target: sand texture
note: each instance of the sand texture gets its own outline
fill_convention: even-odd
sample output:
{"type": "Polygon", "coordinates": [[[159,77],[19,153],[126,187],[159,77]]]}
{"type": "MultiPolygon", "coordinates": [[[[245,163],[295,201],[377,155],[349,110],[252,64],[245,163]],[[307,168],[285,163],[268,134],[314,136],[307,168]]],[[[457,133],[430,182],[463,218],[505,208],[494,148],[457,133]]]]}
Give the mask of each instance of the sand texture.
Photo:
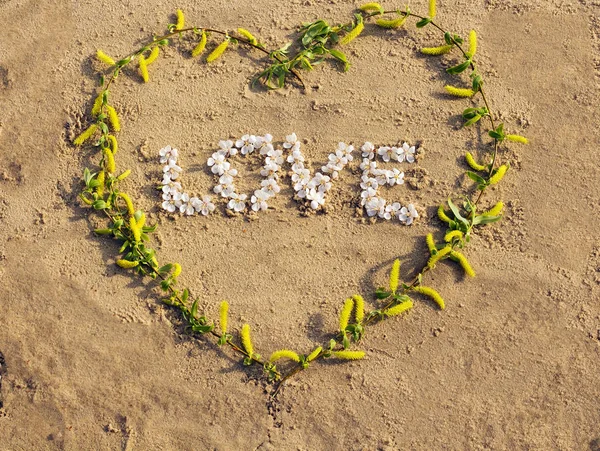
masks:
{"type": "MultiPolygon", "coordinates": [[[[258,369],[243,367],[237,356],[207,340],[186,335],[178,315],[160,303],[156,286],[114,265],[119,244],[91,232],[104,223],[78,200],[83,169],[98,163],[91,147],[75,148],[70,142],[87,122],[102,65],[93,57],[98,47],[116,58],[127,54],[153,35],[163,33],[178,7],[186,12],[187,23],[224,29],[248,28],[273,50],[293,38],[300,22],[322,18],[334,23],[348,20],[358,3],[338,0],[249,1],[65,0],[0,0],[0,292],[0,450],[484,450],[600,450],[600,153],[600,4],[597,0],[439,1],[438,22],[465,36],[474,27],[479,33],[478,61],[493,108],[511,131],[531,138],[530,146],[511,145],[500,156],[512,166],[503,183],[487,192],[481,206],[488,208],[501,198],[507,206],[504,220],[480,230],[466,251],[478,277],[467,280],[457,265],[441,264],[426,280],[446,296],[445,312],[420,297],[410,314],[371,327],[361,345],[368,357],[353,363],[320,362],[289,382],[274,402],[258,369]]],[[[231,50],[212,66],[188,55],[195,42],[187,37],[173,43],[151,67],[151,83],[143,84],[135,71],[125,71],[111,91],[122,122],[118,166],[133,171],[124,186],[159,228],[154,240],[161,262],[179,261],[185,270],[179,279],[200,298],[200,310],[216,319],[220,300],[231,302],[231,328],[250,323],[257,350],[264,356],[281,347],[306,352],[331,338],[344,298],[360,292],[374,306],[373,290],[385,283],[393,259],[401,258],[406,279],[427,260],[424,234],[444,230],[435,215],[438,203],[468,190],[464,151],[477,151],[489,141],[483,128],[462,128],[460,113],[471,101],[447,97],[442,86],[460,82],[443,71],[454,60],[419,56],[420,47],[438,45],[442,36],[430,27],[417,31],[413,23],[392,33],[371,26],[345,49],[352,64],[349,73],[330,61],[304,74],[307,92],[292,86],[271,92],[251,88],[249,81],[266,63],[262,54],[245,49],[231,50]],[[205,164],[220,139],[270,132],[278,141],[296,131],[314,168],[320,167],[341,140],[359,146],[367,140],[383,146],[405,141],[421,146],[417,164],[404,167],[408,183],[385,193],[402,203],[417,203],[421,217],[411,228],[383,220],[372,224],[355,211],[360,194],[358,160],[335,184],[326,214],[302,216],[287,181],[269,211],[252,220],[227,216],[222,202],[211,217],[174,218],[160,210],[158,150],[168,144],[180,148],[185,184],[195,195],[208,192],[214,184],[205,164]]],[[[256,167],[237,160],[247,193],[257,188],[256,167]]],[[[426,14],[427,2],[416,1],[411,10],[426,14]]]]}

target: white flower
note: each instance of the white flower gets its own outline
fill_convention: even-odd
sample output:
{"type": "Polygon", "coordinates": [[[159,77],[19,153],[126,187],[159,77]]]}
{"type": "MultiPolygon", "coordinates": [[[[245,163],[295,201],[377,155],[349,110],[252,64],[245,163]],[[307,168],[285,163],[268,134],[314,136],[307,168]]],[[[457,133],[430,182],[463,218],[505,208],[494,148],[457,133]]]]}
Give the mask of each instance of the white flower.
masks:
{"type": "Polygon", "coordinates": [[[337,155],[339,151],[342,154],[346,160],[346,163],[353,160],[352,151],[353,153],[354,148],[352,145],[348,145],[342,142],[338,142],[338,148],[336,152],[337,155]]]}
{"type": "Polygon", "coordinates": [[[231,199],[228,203],[228,208],[235,211],[236,212],[240,212],[244,210],[246,205],[245,206],[245,201],[248,195],[244,194],[238,194],[234,193],[231,195],[231,199]]]}
{"type": "Polygon", "coordinates": [[[294,164],[299,163],[303,163],[305,160],[304,156],[300,150],[299,149],[299,145],[298,148],[296,148],[292,149],[292,153],[287,157],[287,162],[294,164]]]}
{"type": "Polygon", "coordinates": [[[386,205],[384,211],[379,213],[379,215],[382,219],[389,220],[393,217],[397,217],[401,208],[401,207],[400,203],[396,202],[395,203],[386,205]]]}
{"type": "Polygon", "coordinates": [[[363,158],[361,165],[360,163],[360,168],[365,174],[363,175],[369,175],[369,173],[375,171],[377,167],[377,163],[366,158],[363,158]]]}
{"type": "Polygon", "coordinates": [[[281,149],[270,149],[267,153],[267,157],[264,162],[268,163],[272,162],[280,166],[283,165],[284,161],[283,152],[281,149]]]}
{"type": "Polygon", "coordinates": [[[312,209],[317,210],[320,206],[324,205],[325,200],[324,197],[324,192],[315,190],[316,189],[311,189],[306,192],[306,199],[310,201],[311,201],[310,205],[312,209]]]}
{"type": "Polygon", "coordinates": [[[175,204],[175,201],[171,195],[167,193],[163,193],[162,197],[163,199],[162,208],[167,211],[171,213],[175,212],[177,208],[175,204]]]}
{"type": "Polygon", "coordinates": [[[383,161],[388,162],[389,162],[392,156],[392,152],[390,147],[386,146],[383,146],[378,149],[377,153],[382,157],[383,161]]]}
{"type": "Polygon", "coordinates": [[[233,147],[234,145],[233,141],[229,140],[222,140],[218,143],[220,150],[217,152],[220,153],[226,157],[236,155],[238,150],[236,149],[238,148],[233,147]]]}
{"type": "Polygon", "coordinates": [[[279,171],[280,167],[280,166],[273,162],[264,165],[263,168],[260,173],[263,176],[269,178],[274,178],[276,179],[278,177],[277,172],[279,171]]]}
{"type": "Polygon", "coordinates": [[[225,173],[219,177],[219,184],[221,185],[228,186],[233,185],[233,178],[232,176],[225,173]]]}
{"type": "Polygon", "coordinates": [[[208,195],[204,195],[201,200],[196,197],[190,198],[190,204],[192,205],[196,212],[198,212],[205,216],[214,211],[216,206],[211,202],[212,198],[208,195]]]}
{"type": "Polygon", "coordinates": [[[190,198],[188,193],[176,193],[173,197],[176,206],[179,208],[184,204],[188,203],[190,198]]]}
{"type": "Polygon", "coordinates": [[[375,149],[374,145],[370,142],[365,142],[363,146],[361,148],[362,153],[362,157],[368,159],[374,159],[375,157],[375,149]]]}
{"type": "Polygon", "coordinates": [[[276,194],[280,192],[280,188],[275,179],[266,179],[261,182],[262,190],[269,194],[270,196],[274,196],[276,194]]]}
{"type": "Polygon", "coordinates": [[[384,170],[376,169],[372,171],[371,172],[371,173],[375,178],[379,186],[383,186],[387,184],[388,177],[387,176],[387,172],[389,171],[384,170]]]}
{"type": "Polygon", "coordinates": [[[178,182],[172,181],[169,176],[165,173],[162,183],[162,192],[165,193],[172,195],[181,190],[182,188],[181,184],[178,182]]]}
{"type": "Polygon", "coordinates": [[[169,163],[163,167],[163,171],[164,175],[168,175],[171,180],[173,180],[177,179],[180,174],[182,170],[182,168],[177,165],[175,161],[171,159],[167,162],[169,163]]]}
{"type": "Polygon", "coordinates": [[[404,172],[399,171],[398,169],[394,168],[394,169],[387,171],[387,183],[391,186],[404,184],[404,172]]]}
{"type": "Polygon", "coordinates": [[[229,170],[230,166],[230,163],[226,161],[226,157],[223,153],[216,152],[208,159],[207,164],[210,167],[213,174],[223,175],[224,172],[229,170]]]}
{"type": "Polygon", "coordinates": [[[265,135],[261,137],[257,137],[260,143],[260,154],[263,155],[267,154],[270,150],[274,149],[272,142],[272,135],[268,134],[265,135]]]}
{"type": "Polygon", "coordinates": [[[291,178],[294,185],[294,191],[298,191],[304,188],[311,180],[310,173],[308,169],[299,169],[293,173],[291,178]]]}
{"type": "MultiPolygon", "coordinates": [[[[415,161],[415,153],[416,151],[415,146],[409,146],[406,142],[404,143],[403,143],[402,147],[406,161],[409,163],[414,163],[415,161]]],[[[398,160],[401,161],[403,160],[398,160]]]]}
{"type": "Polygon", "coordinates": [[[240,149],[242,155],[247,155],[253,153],[256,147],[260,147],[260,140],[255,135],[251,135],[245,134],[247,135],[243,135],[241,139],[236,141],[235,146],[240,149]]]}
{"type": "Polygon", "coordinates": [[[213,190],[214,193],[219,194],[223,197],[232,197],[233,194],[235,194],[235,187],[232,183],[228,185],[216,185],[213,190]]]}
{"type": "Polygon", "coordinates": [[[415,208],[413,204],[408,204],[408,208],[403,206],[398,214],[398,219],[406,225],[411,225],[415,219],[419,217],[418,213],[415,208]]]}
{"type": "Polygon", "coordinates": [[[375,190],[379,187],[378,183],[376,179],[367,175],[363,175],[361,178],[361,182],[360,186],[363,190],[367,190],[368,188],[372,188],[375,190]]]}
{"type": "Polygon", "coordinates": [[[377,193],[376,189],[370,187],[361,192],[361,205],[366,205],[369,201],[370,203],[371,199],[376,198],[377,193]]]}
{"type": "Polygon", "coordinates": [[[300,144],[297,137],[296,133],[292,133],[292,134],[286,136],[286,141],[283,145],[284,148],[287,149],[297,148],[299,151],[300,144]]]}
{"type": "Polygon", "coordinates": [[[160,159],[160,163],[162,164],[166,164],[169,160],[174,160],[174,162],[177,162],[178,156],[178,151],[176,148],[172,148],[169,144],[167,146],[159,150],[160,159]]]}
{"type": "Polygon", "coordinates": [[[376,215],[380,215],[385,212],[385,208],[386,200],[382,198],[374,197],[370,197],[365,204],[365,208],[369,217],[372,217],[376,215]]]}
{"type": "Polygon", "coordinates": [[[256,190],[251,198],[252,207],[251,205],[252,210],[256,212],[260,211],[264,211],[268,209],[268,205],[266,201],[271,197],[268,193],[262,190],[256,190]]]}
{"type": "Polygon", "coordinates": [[[324,175],[321,173],[316,173],[312,179],[307,185],[307,189],[316,189],[321,192],[326,192],[330,190],[332,186],[331,180],[329,176],[324,175]]]}

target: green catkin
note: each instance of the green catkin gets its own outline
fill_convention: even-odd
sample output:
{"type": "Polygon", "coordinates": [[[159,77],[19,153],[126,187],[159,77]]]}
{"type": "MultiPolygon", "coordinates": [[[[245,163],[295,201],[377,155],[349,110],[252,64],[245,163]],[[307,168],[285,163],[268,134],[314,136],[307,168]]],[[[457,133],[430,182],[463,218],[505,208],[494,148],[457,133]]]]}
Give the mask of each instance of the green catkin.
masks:
{"type": "Polygon", "coordinates": [[[399,304],[384,311],[385,316],[389,317],[396,316],[414,307],[412,301],[406,301],[399,304]]]}
{"type": "Polygon", "coordinates": [[[107,55],[101,50],[97,50],[96,55],[99,61],[100,61],[110,66],[112,66],[116,65],[116,64],[115,60],[107,55]]]}
{"type": "Polygon", "coordinates": [[[345,302],[342,310],[340,314],[339,324],[339,328],[340,332],[344,333],[348,325],[351,314],[354,306],[354,302],[352,298],[348,298],[345,302]]]}
{"type": "Polygon", "coordinates": [[[247,323],[242,326],[241,333],[241,337],[243,346],[248,355],[251,357],[253,356],[254,352],[253,346],[250,335],[250,327],[247,323]]]}
{"type": "Polygon", "coordinates": [[[441,310],[445,310],[445,303],[443,299],[437,291],[432,288],[423,286],[417,286],[412,289],[417,292],[426,296],[432,299],[439,306],[441,310]]]}
{"type": "Polygon", "coordinates": [[[501,165],[496,171],[493,176],[489,179],[489,183],[490,185],[494,185],[498,183],[502,180],[508,169],[508,166],[504,165],[501,165]]]}
{"type": "Polygon", "coordinates": [[[431,268],[435,267],[435,266],[441,259],[452,251],[452,247],[451,246],[447,246],[437,251],[436,255],[431,256],[429,260],[428,259],[427,267],[431,268]]]}
{"type": "Polygon", "coordinates": [[[97,179],[98,185],[96,188],[96,193],[97,193],[99,197],[103,198],[104,194],[105,182],[105,172],[106,171],[102,170],[98,173],[97,179]]]}
{"type": "Polygon", "coordinates": [[[475,277],[475,273],[473,269],[466,258],[461,252],[457,251],[452,251],[450,255],[451,259],[458,262],[461,266],[465,272],[467,276],[471,277],[475,277]]]}
{"type": "Polygon", "coordinates": [[[364,24],[361,20],[357,25],[340,40],[340,44],[343,45],[347,45],[361,34],[364,28],[364,24]]]}
{"type": "Polygon", "coordinates": [[[518,135],[510,135],[510,134],[505,136],[506,140],[523,144],[528,144],[529,142],[529,140],[525,137],[518,135]]]}
{"type": "Polygon", "coordinates": [[[248,40],[251,45],[257,46],[258,42],[256,38],[247,30],[243,28],[238,28],[237,30],[240,35],[241,35],[248,40]]]}
{"type": "Polygon", "coordinates": [[[145,57],[142,55],[140,55],[138,61],[140,74],[145,84],[149,81],[149,75],[147,67],[147,63],[145,57]]]}
{"type": "Polygon", "coordinates": [[[281,349],[283,350],[279,350],[272,353],[269,359],[270,362],[273,363],[278,360],[282,358],[286,358],[296,362],[300,362],[300,356],[295,352],[291,350],[285,349],[281,349]]]}
{"type": "Polygon", "coordinates": [[[471,58],[476,55],[477,47],[477,35],[475,30],[471,30],[469,36],[469,52],[468,50],[467,55],[471,58]]]}
{"type": "Polygon", "coordinates": [[[463,232],[462,232],[458,230],[453,230],[455,231],[451,231],[446,234],[444,240],[448,243],[452,242],[454,238],[458,238],[458,239],[462,240],[463,236],[463,232]]]}
{"type": "Polygon", "coordinates": [[[173,269],[172,276],[173,278],[177,278],[181,273],[182,272],[182,268],[180,264],[178,263],[173,263],[173,269]]]}
{"type": "Polygon", "coordinates": [[[176,13],[177,19],[175,30],[181,30],[184,28],[185,24],[185,19],[183,11],[181,9],[177,9],[176,13]]]}
{"type": "Polygon", "coordinates": [[[442,45],[444,46],[434,47],[429,47],[423,48],[419,51],[424,54],[428,55],[437,56],[445,54],[451,51],[453,47],[453,45],[442,45]]]}
{"type": "Polygon", "coordinates": [[[498,216],[503,213],[502,212],[504,205],[502,201],[499,201],[496,205],[486,212],[485,211],[484,215],[489,216],[498,216]]]}
{"type": "Polygon", "coordinates": [[[465,159],[467,163],[473,170],[478,171],[483,171],[487,169],[487,167],[483,165],[477,163],[473,156],[470,152],[466,152],[465,157],[465,159]]]}
{"type": "Polygon", "coordinates": [[[396,29],[402,27],[406,21],[407,17],[408,16],[402,16],[392,20],[380,19],[376,20],[376,25],[377,25],[382,28],[389,29],[396,29]]]}
{"type": "Polygon", "coordinates": [[[355,305],[355,316],[357,323],[361,323],[364,318],[364,300],[362,296],[358,295],[354,295],[353,298],[355,305]]]}
{"type": "Polygon", "coordinates": [[[116,171],[116,165],[113,153],[111,151],[108,147],[104,147],[103,150],[105,163],[105,167],[108,172],[112,174],[116,171]]]}
{"type": "Polygon", "coordinates": [[[83,144],[86,141],[95,133],[97,129],[97,125],[95,124],[91,124],[87,129],[78,136],[76,137],[74,141],[73,140],[74,145],[79,146],[83,144]]]}
{"type": "Polygon", "coordinates": [[[106,105],[106,108],[109,121],[113,130],[118,132],[121,129],[120,124],[119,118],[115,108],[109,105],[106,105]]]}
{"type": "Polygon", "coordinates": [[[160,51],[160,49],[158,45],[155,45],[152,49],[149,56],[146,59],[146,65],[150,65],[151,64],[158,58],[160,51]]]}
{"type": "Polygon", "coordinates": [[[138,219],[136,224],[138,228],[142,229],[144,226],[146,221],[146,217],[144,213],[142,212],[139,219],[138,219]]]}
{"type": "Polygon", "coordinates": [[[116,261],[117,265],[123,268],[127,268],[126,269],[137,267],[139,264],[139,262],[137,261],[131,261],[123,259],[120,259],[116,261]]]}
{"type": "Polygon", "coordinates": [[[229,39],[226,39],[209,54],[206,60],[209,63],[211,63],[218,59],[225,51],[229,45],[229,39]]]}
{"type": "Polygon", "coordinates": [[[426,243],[430,254],[433,254],[435,250],[436,252],[437,250],[437,248],[435,244],[434,238],[432,233],[428,233],[426,237],[426,243]]]}
{"type": "Polygon", "coordinates": [[[429,0],[428,10],[429,16],[431,19],[435,18],[436,14],[436,0],[429,0]]]}
{"type": "Polygon", "coordinates": [[[137,222],[133,216],[131,216],[129,222],[129,227],[133,235],[134,240],[136,243],[141,241],[141,231],[137,225],[137,222]]]}
{"type": "Polygon", "coordinates": [[[373,2],[370,3],[367,3],[360,6],[359,9],[360,10],[364,12],[384,11],[382,7],[379,3],[373,2]]]}
{"type": "Polygon", "coordinates": [[[130,216],[134,216],[135,210],[132,202],[131,199],[128,194],[124,193],[119,193],[119,197],[121,197],[125,202],[127,206],[128,213],[130,216]]]}
{"type": "Polygon", "coordinates": [[[118,145],[117,140],[115,136],[111,134],[110,134],[106,136],[108,137],[107,138],[110,143],[113,156],[117,153],[118,149],[118,145]]]}
{"type": "Polygon", "coordinates": [[[97,117],[101,112],[101,110],[103,102],[103,93],[100,93],[95,100],[95,101],[92,108],[91,113],[93,117],[97,117]]]}
{"type": "Polygon", "coordinates": [[[449,94],[456,97],[465,98],[472,97],[475,93],[472,89],[464,88],[460,88],[449,85],[447,85],[444,87],[448,94],[449,94]]]}
{"type": "Polygon", "coordinates": [[[390,290],[394,293],[396,293],[399,284],[400,268],[400,261],[401,260],[397,259],[393,262],[392,268],[390,272],[389,282],[389,286],[390,290]]]}
{"type": "Polygon", "coordinates": [[[365,351],[351,351],[345,350],[343,351],[335,351],[331,354],[336,357],[340,359],[349,360],[359,360],[365,357],[365,351]]]}
{"type": "Polygon", "coordinates": [[[443,222],[450,223],[451,221],[451,220],[447,215],[444,210],[444,209],[443,205],[440,205],[437,212],[439,219],[443,221],[443,222]]]}
{"type": "Polygon", "coordinates": [[[220,305],[219,314],[220,312],[220,327],[223,335],[227,333],[229,305],[227,301],[222,301],[220,305]]]}
{"type": "Polygon", "coordinates": [[[306,359],[307,362],[311,362],[312,361],[319,356],[322,351],[322,347],[320,346],[319,346],[308,355],[306,359]]]}
{"type": "Polygon", "coordinates": [[[129,169],[128,169],[125,171],[117,177],[117,181],[121,181],[123,180],[131,174],[131,170],[129,169]]]}
{"type": "Polygon", "coordinates": [[[200,41],[192,51],[191,55],[192,57],[196,57],[203,53],[204,50],[207,42],[207,36],[205,31],[202,31],[201,39],[200,41]]]}

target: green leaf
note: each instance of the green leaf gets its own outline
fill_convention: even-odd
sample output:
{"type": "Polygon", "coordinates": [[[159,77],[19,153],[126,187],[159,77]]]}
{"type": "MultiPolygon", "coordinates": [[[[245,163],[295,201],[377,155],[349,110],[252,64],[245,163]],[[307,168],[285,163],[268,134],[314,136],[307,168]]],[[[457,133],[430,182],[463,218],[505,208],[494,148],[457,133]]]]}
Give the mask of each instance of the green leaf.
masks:
{"type": "Polygon", "coordinates": [[[386,299],[391,296],[392,293],[389,291],[383,288],[378,288],[375,293],[376,298],[379,299],[386,299]]]}
{"type": "Polygon", "coordinates": [[[450,68],[446,69],[446,72],[450,74],[455,75],[463,72],[470,66],[471,62],[470,60],[469,60],[464,61],[464,62],[450,68]]]}
{"type": "MultiPolygon", "coordinates": [[[[186,287],[183,291],[182,296],[182,302],[186,302],[189,296],[189,291],[186,287]]],[[[194,304],[198,303],[197,302],[197,300],[196,300],[194,304]]],[[[192,305],[192,309],[193,311],[193,307],[192,305]]],[[[195,316],[195,314],[192,315],[195,316]]]]}
{"type": "Polygon", "coordinates": [[[173,265],[169,263],[170,264],[167,264],[158,269],[158,271],[161,275],[168,274],[171,270],[173,267],[173,265]]]}
{"type": "Polygon", "coordinates": [[[467,127],[476,123],[483,117],[477,113],[476,115],[467,121],[465,122],[464,126],[467,127]]]}
{"type": "Polygon", "coordinates": [[[469,226],[469,221],[463,217],[460,213],[460,211],[457,206],[453,203],[451,199],[449,197],[448,202],[448,204],[454,215],[456,219],[457,219],[461,222],[468,228],[469,226]]]}
{"type": "Polygon", "coordinates": [[[103,200],[96,200],[92,205],[94,209],[98,210],[102,210],[107,208],[107,205],[105,201],[103,200]]]}
{"type": "MultiPolygon", "coordinates": [[[[198,308],[198,300],[195,300],[193,304],[192,305],[191,310],[191,314],[192,318],[195,318],[197,314],[198,308]]],[[[183,302],[185,302],[185,299],[184,301],[182,297],[183,302]]]]}
{"type": "Polygon", "coordinates": [[[469,178],[480,184],[487,184],[487,180],[479,175],[471,171],[467,171],[466,173],[469,178]]]}
{"type": "Polygon", "coordinates": [[[489,223],[493,223],[499,221],[502,217],[502,215],[496,216],[483,215],[479,215],[474,217],[473,221],[473,225],[477,225],[481,224],[484,225],[489,223]]]}
{"type": "Polygon", "coordinates": [[[448,32],[447,31],[444,35],[444,38],[447,45],[452,45],[454,44],[452,40],[451,34],[448,32]]]}
{"type": "Polygon", "coordinates": [[[422,28],[432,22],[432,19],[430,18],[423,18],[416,23],[416,27],[418,28],[422,28]]]}
{"type": "Polygon", "coordinates": [[[350,64],[345,54],[342,52],[338,50],[334,49],[330,49],[328,52],[338,60],[344,63],[344,72],[348,71],[350,64]]]}

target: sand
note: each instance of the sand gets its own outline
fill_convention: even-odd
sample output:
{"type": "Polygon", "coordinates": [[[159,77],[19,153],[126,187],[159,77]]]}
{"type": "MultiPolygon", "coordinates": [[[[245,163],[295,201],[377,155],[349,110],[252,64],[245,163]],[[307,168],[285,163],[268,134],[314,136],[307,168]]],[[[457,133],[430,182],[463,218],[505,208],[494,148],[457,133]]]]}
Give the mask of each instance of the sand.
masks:
{"type": "MultiPolygon", "coordinates": [[[[323,18],[333,22],[348,20],[355,3],[338,1],[291,1],[279,5],[261,0],[229,2],[100,1],[48,2],[5,0],[0,3],[3,36],[0,48],[0,366],[0,450],[64,449],[183,450],[457,449],[600,450],[600,305],[599,148],[600,4],[596,1],[563,2],[554,0],[439,2],[439,22],[464,35],[474,27],[480,35],[478,59],[493,107],[510,130],[530,137],[530,146],[511,145],[501,156],[513,166],[502,184],[485,194],[484,207],[501,198],[507,205],[505,220],[481,230],[466,251],[478,277],[468,281],[454,265],[440,265],[427,281],[446,296],[446,311],[420,298],[412,312],[369,329],[361,345],[368,356],[361,362],[316,364],[289,382],[274,402],[258,370],[245,368],[229,351],[185,334],[177,314],[160,304],[155,287],[114,266],[118,244],[90,233],[101,221],[77,200],[83,168],[96,162],[90,148],[76,149],[69,142],[86,123],[101,65],[92,57],[98,47],[115,56],[125,55],[153,33],[162,33],[177,7],[184,9],[189,24],[233,29],[241,25],[253,31],[272,49],[288,41],[299,23],[323,18]]],[[[423,235],[442,230],[434,208],[448,196],[467,190],[463,153],[487,140],[476,128],[462,129],[459,114],[470,102],[450,99],[443,93],[449,59],[419,57],[418,48],[439,43],[439,35],[412,27],[388,33],[371,27],[346,50],[353,65],[347,74],[329,62],[304,75],[308,92],[292,87],[269,93],[251,88],[248,81],[265,63],[258,52],[230,51],[211,68],[187,55],[194,44],[183,38],[151,67],[151,82],[143,85],[135,73],[121,77],[113,90],[121,120],[119,167],[133,169],[125,187],[159,227],[155,243],[162,262],[179,261],[184,269],[180,282],[192,287],[203,312],[215,319],[221,299],[231,302],[231,327],[251,324],[256,348],[263,355],[284,347],[306,352],[331,337],[344,298],[359,292],[374,306],[373,289],[385,283],[392,260],[401,258],[405,279],[427,259],[423,235]],[[304,151],[318,168],[341,140],[358,146],[367,139],[377,144],[420,143],[420,155],[408,185],[389,191],[390,198],[418,204],[421,218],[412,228],[389,222],[371,223],[356,215],[358,172],[349,170],[335,188],[327,214],[302,216],[287,184],[270,211],[251,221],[226,215],[221,205],[212,217],[172,218],[160,211],[155,184],[160,175],[157,151],[168,143],[181,149],[186,185],[195,193],[207,192],[213,185],[205,164],[219,140],[248,133],[272,133],[278,141],[293,131],[305,142],[304,151]]],[[[413,11],[426,12],[426,2],[411,3],[413,11]]],[[[252,190],[256,180],[247,176],[245,189],[252,190]]]]}

